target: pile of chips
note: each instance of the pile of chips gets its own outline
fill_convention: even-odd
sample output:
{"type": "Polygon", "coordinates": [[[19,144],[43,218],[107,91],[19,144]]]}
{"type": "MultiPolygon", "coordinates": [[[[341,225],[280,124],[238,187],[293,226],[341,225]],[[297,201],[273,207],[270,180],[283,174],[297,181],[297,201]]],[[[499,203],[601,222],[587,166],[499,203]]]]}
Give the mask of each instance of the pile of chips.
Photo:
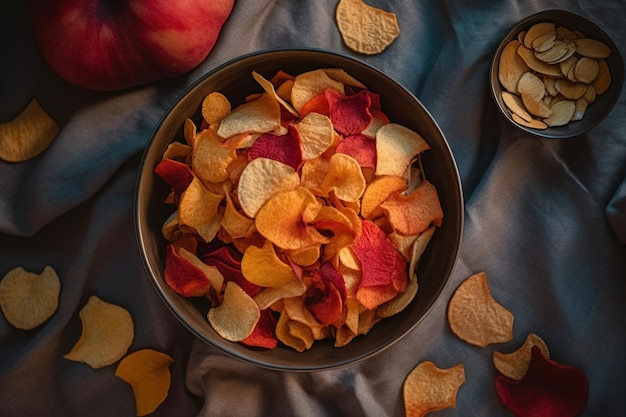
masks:
{"type": "Polygon", "coordinates": [[[377,321],[402,311],[417,293],[416,265],[438,226],[442,223],[443,213],[435,187],[426,179],[419,158],[430,146],[417,132],[390,121],[381,108],[380,97],[341,68],[322,68],[294,75],[279,70],[268,79],[253,71],[260,88],[235,107],[218,91],[208,94],[202,102],[202,120],[199,126],[188,118],[184,127],[184,140],[171,142],[154,171],[172,188],[166,200],[177,208],[165,222],[161,231],[167,240],[164,277],[169,286],[183,297],[205,297],[211,303],[207,318],[214,330],[227,341],[274,349],[280,342],[300,352],[309,349],[316,340],[332,338],[335,346],[343,346],[359,335],[366,334],[377,321]]]}

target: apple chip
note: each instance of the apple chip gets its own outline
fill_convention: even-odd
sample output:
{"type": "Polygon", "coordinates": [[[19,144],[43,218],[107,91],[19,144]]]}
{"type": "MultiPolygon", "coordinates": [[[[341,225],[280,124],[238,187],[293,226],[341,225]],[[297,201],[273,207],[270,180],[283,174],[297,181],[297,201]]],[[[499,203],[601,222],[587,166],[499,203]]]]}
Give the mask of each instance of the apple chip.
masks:
{"type": "Polygon", "coordinates": [[[26,270],[22,267],[17,267],[8,272],[0,282],[0,307],[7,321],[17,328],[27,330],[33,329],[46,321],[56,312],[59,303],[60,283],[58,275],[51,266],[46,266],[40,274],[34,273],[26,270]]]}
{"type": "Polygon", "coordinates": [[[447,408],[456,408],[456,398],[458,391],[465,381],[464,365],[460,364],[450,368],[445,369],[439,368],[433,363],[429,361],[424,361],[419,364],[409,373],[404,382],[403,387],[403,392],[406,417],[423,417],[428,413],[447,408]]]}
{"type": "Polygon", "coordinates": [[[283,192],[270,199],[261,209],[256,216],[256,225],[258,232],[281,249],[293,250],[328,243],[329,239],[321,234],[310,224],[315,218],[321,209],[322,205],[310,191],[303,187],[298,187],[293,190],[283,192]],[[280,217],[275,215],[281,213],[280,217]]]}
{"type": "Polygon", "coordinates": [[[544,357],[549,359],[549,350],[543,339],[534,333],[530,333],[523,344],[516,351],[506,354],[496,351],[493,352],[493,362],[495,367],[502,375],[515,380],[520,380],[527,372],[531,359],[531,351],[534,345],[539,349],[544,357]]]}
{"type": "Polygon", "coordinates": [[[272,131],[279,133],[281,132],[281,115],[280,106],[278,102],[268,94],[264,94],[258,99],[242,104],[235,109],[221,120],[217,133],[221,137],[225,139],[235,135],[249,132],[264,133],[272,131]]]}
{"type": "Polygon", "coordinates": [[[253,331],[260,317],[260,311],[258,306],[254,300],[234,281],[228,281],[225,288],[223,300],[219,306],[210,309],[208,313],[208,318],[209,322],[213,328],[220,336],[229,341],[238,342],[248,337],[253,331]]]}
{"type": "Polygon", "coordinates": [[[131,386],[135,399],[137,416],[144,416],[149,414],[156,410],[161,403],[167,398],[171,382],[171,375],[169,367],[173,362],[173,359],[168,355],[152,349],[143,349],[125,356],[118,365],[115,371],[115,375],[125,381],[131,386]]]}
{"type": "Polygon", "coordinates": [[[493,343],[502,343],[511,340],[514,320],[512,313],[496,301],[492,296],[488,286],[486,274],[482,272],[471,276],[461,283],[454,293],[449,302],[448,311],[448,321],[453,332],[461,339],[473,345],[484,347],[493,343]]]}
{"type": "Polygon", "coordinates": [[[231,112],[231,105],[228,99],[220,92],[211,92],[202,100],[201,110],[203,118],[209,125],[218,123],[231,112]]]}
{"type": "Polygon", "coordinates": [[[270,240],[266,240],[261,248],[253,245],[249,246],[244,253],[241,263],[242,272],[245,278],[254,284],[264,287],[281,287],[295,280],[296,276],[292,268],[281,260],[277,255],[274,246],[270,240]]]}
{"type": "Polygon", "coordinates": [[[401,125],[393,123],[389,123],[381,127],[376,134],[376,149],[377,159],[376,176],[389,175],[394,175],[398,177],[404,177],[407,169],[415,157],[422,152],[430,148],[426,141],[416,132],[401,125]]]}
{"type": "Polygon", "coordinates": [[[58,125],[40,105],[35,98],[15,118],[6,122],[0,123],[0,159],[10,162],[22,162],[35,157],[47,149],[57,135],[60,129],[58,125]]]}
{"type": "Polygon", "coordinates": [[[241,207],[245,214],[252,218],[256,217],[257,213],[266,202],[272,197],[281,192],[293,190],[299,185],[300,181],[298,174],[292,167],[283,163],[267,158],[256,158],[248,163],[244,170],[242,171],[238,185],[238,196],[241,207]]]}
{"type": "Polygon", "coordinates": [[[64,359],[85,363],[95,369],[115,363],[125,355],[134,338],[134,324],[130,313],[125,309],[119,306],[102,300],[96,296],[90,296],[88,301],[80,311],[79,316],[82,326],[82,332],[79,339],[68,354],[63,355],[64,359]]]}
{"type": "Polygon", "coordinates": [[[338,27],[344,41],[348,47],[356,52],[369,55],[378,54],[385,50],[399,35],[400,31],[395,14],[369,5],[360,0],[340,0],[336,10],[336,19],[338,27]]]}

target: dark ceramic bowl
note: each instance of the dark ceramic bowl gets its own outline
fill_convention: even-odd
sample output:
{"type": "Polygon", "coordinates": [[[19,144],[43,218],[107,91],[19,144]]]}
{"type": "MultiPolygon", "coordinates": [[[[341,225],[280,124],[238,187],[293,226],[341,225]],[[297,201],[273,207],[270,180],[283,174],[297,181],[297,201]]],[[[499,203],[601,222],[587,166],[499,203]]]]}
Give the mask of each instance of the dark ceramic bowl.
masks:
{"type": "Polygon", "coordinates": [[[431,115],[411,93],[387,76],[368,65],[347,57],[318,50],[275,50],[246,55],[218,67],[192,85],[166,113],[145,151],[138,179],[135,220],[140,251],[149,277],[162,299],[176,317],[198,338],[228,354],[263,367],[294,371],[308,371],[337,367],[368,358],[390,346],[413,329],[424,318],[440,295],[455,265],[462,237],[464,207],[461,185],[455,161],[444,136],[431,115]],[[418,131],[429,143],[432,149],[423,155],[423,163],[429,179],[437,187],[445,216],[441,228],[436,232],[420,262],[418,272],[419,291],[412,303],[401,313],[381,321],[365,336],[357,337],[345,347],[335,348],[330,341],[317,341],[310,350],[301,353],[280,345],[274,350],[262,350],[226,341],[213,330],[206,318],[207,308],[190,299],[183,298],[170,289],[164,279],[164,263],[166,242],[161,234],[161,226],[173,209],[162,202],[170,189],[153,171],[169,143],[182,136],[182,127],[186,118],[200,120],[200,104],[204,96],[213,91],[220,91],[235,104],[243,101],[244,96],[253,91],[261,91],[251,75],[253,69],[268,78],[280,69],[295,74],[322,67],[338,67],[343,68],[366,85],[370,90],[381,94],[382,107],[391,120],[418,131]]]}
{"type": "Polygon", "coordinates": [[[492,61],[490,72],[490,85],[492,94],[501,112],[507,120],[517,128],[525,132],[539,137],[557,139],[573,137],[583,134],[601,122],[609,113],[617,101],[621,92],[624,76],[624,64],[622,56],[616,45],[606,33],[597,25],[588,19],[575,13],[562,10],[546,10],[530,16],[522,20],[507,34],[498,47],[492,61]],[[502,87],[498,79],[498,71],[500,56],[505,46],[517,37],[520,32],[529,28],[538,22],[550,22],[566,27],[571,30],[577,30],[583,33],[586,37],[598,40],[610,47],[611,53],[606,60],[610,70],[612,80],[609,89],[602,94],[597,96],[596,100],[589,105],[582,120],[574,121],[562,126],[543,129],[534,129],[520,125],[511,118],[511,113],[504,103],[501,95],[502,87]]]}

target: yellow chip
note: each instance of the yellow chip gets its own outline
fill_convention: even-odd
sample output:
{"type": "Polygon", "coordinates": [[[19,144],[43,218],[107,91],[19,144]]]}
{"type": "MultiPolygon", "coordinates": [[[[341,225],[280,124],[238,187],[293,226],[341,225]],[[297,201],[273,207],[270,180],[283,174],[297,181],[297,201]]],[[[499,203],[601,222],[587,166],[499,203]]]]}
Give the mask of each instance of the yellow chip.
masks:
{"type": "Polygon", "coordinates": [[[290,250],[296,250],[317,245],[328,243],[330,239],[320,234],[311,224],[321,209],[322,205],[310,191],[303,187],[298,187],[293,190],[283,192],[270,199],[259,211],[256,217],[256,225],[258,232],[281,249],[290,250]]]}
{"type": "Polygon", "coordinates": [[[228,169],[231,162],[237,157],[236,150],[222,147],[222,141],[212,129],[205,129],[196,136],[194,144],[192,158],[192,168],[195,174],[204,181],[210,183],[219,183],[229,178],[230,173],[228,169]]]}
{"type": "Polygon", "coordinates": [[[250,132],[255,133],[260,133],[273,132],[278,133],[282,132],[280,104],[274,98],[267,94],[263,94],[260,98],[240,105],[234,109],[225,117],[221,121],[217,132],[219,136],[225,139],[236,135],[250,132]]]}
{"type": "Polygon", "coordinates": [[[233,281],[227,281],[222,302],[219,306],[210,309],[207,316],[209,322],[213,328],[220,336],[229,341],[236,342],[240,342],[252,333],[260,317],[260,309],[256,303],[238,284],[233,281]]]}
{"type": "Polygon", "coordinates": [[[493,343],[503,343],[512,339],[514,317],[512,313],[496,301],[492,296],[488,285],[486,275],[483,271],[471,276],[461,283],[454,293],[449,302],[448,311],[448,320],[452,331],[461,339],[473,345],[484,347],[493,343]]]}
{"type": "Polygon", "coordinates": [[[137,416],[144,416],[154,412],[163,401],[167,398],[171,382],[171,375],[169,367],[173,362],[173,359],[168,355],[152,349],[142,349],[126,356],[121,360],[116,369],[115,375],[125,381],[131,386],[135,399],[137,416]]]}
{"type": "Polygon", "coordinates": [[[369,55],[378,54],[385,50],[399,35],[400,31],[395,14],[369,5],[360,0],[340,0],[336,10],[336,19],[338,27],[344,41],[348,47],[356,52],[369,55]]]}
{"type": "Polygon", "coordinates": [[[533,346],[537,346],[546,359],[550,358],[549,350],[543,339],[534,333],[530,333],[523,344],[516,351],[506,354],[496,351],[493,352],[493,363],[497,370],[503,375],[512,379],[519,380],[526,374],[532,357],[531,351],[533,346]]]}
{"type": "Polygon", "coordinates": [[[241,207],[245,214],[251,218],[255,218],[258,212],[265,203],[271,198],[279,193],[295,189],[300,183],[300,179],[297,172],[290,166],[275,160],[267,158],[256,158],[248,163],[244,170],[242,171],[238,185],[238,197],[241,207]]]}
{"type": "Polygon", "coordinates": [[[332,122],[329,117],[315,112],[310,112],[296,124],[294,125],[299,134],[302,151],[302,156],[304,160],[309,160],[320,156],[332,145],[334,138],[334,128],[332,122]]]}
{"type": "Polygon", "coordinates": [[[207,123],[212,124],[218,123],[231,112],[231,105],[228,99],[220,92],[211,92],[202,100],[201,110],[203,118],[207,123]]]}
{"type": "Polygon", "coordinates": [[[300,74],[295,77],[291,93],[291,102],[295,110],[299,112],[307,101],[318,94],[322,93],[327,89],[332,89],[342,94],[346,93],[344,83],[331,79],[323,69],[318,69],[300,74]]]}
{"type": "Polygon", "coordinates": [[[376,134],[376,151],[377,155],[376,172],[376,176],[389,175],[405,178],[407,169],[415,157],[423,151],[430,149],[430,147],[423,137],[416,132],[399,124],[389,123],[379,128],[376,134]]]}
{"type": "Polygon", "coordinates": [[[188,227],[193,230],[207,242],[213,240],[220,227],[218,212],[218,207],[224,196],[210,192],[198,177],[194,176],[193,180],[182,194],[179,203],[179,214],[178,219],[179,225],[188,227]]]}
{"type": "Polygon", "coordinates": [[[326,175],[320,184],[320,189],[328,196],[333,192],[335,196],[341,200],[348,202],[355,202],[359,200],[365,190],[366,184],[364,177],[359,164],[354,158],[346,154],[340,153],[336,153],[330,159],[329,169],[326,175]]]}
{"type": "Polygon", "coordinates": [[[244,277],[251,283],[264,287],[281,287],[297,279],[294,271],[291,266],[282,261],[277,255],[275,251],[274,246],[270,240],[266,240],[261,248],[253,245],[249,246],[244,253],[241,262],[241,270],[244,277]]]}
{"type": "Polygon", "coordinates": [[[60,129],[58,125],[46,112],[34,98],[23,111],[13,119],[4,123],[0,123],[0,159],[10,162],[22,162],[35,157],[47,149],[57,135],[60,129]]]}
{"type": "Polygon", "coordinates": [[[82,326],[82,332],[79,339],[68,354],[63,355],[64,359],[85,363],[95,369],[115,363],[125,355],[134,338],[134,325],[131,314],[125,309],[117,305],[106,302],[95,296],[91,296],[79,313],[82,326]]]}
{"type": "Polygon", "coordinates": [[[59,303],[60,281],[54,269],[50,266],[46,266],[40,274],[30,272],[21,267],[17,267],[8,272],[0,282],[0,307],[7,321],[17,328],[27,330],[33,329],[46,321],[56,312],[59,303]]]}
{"type": "Polygon", "coordinates": [[[429,361],[424,361],[417,365],[408,375],[403,384],[403,392],[406,417],[423,417],[428,413],[447,408],[452,408],[456,407],[456,398],[458,391],[465,381],[464,365],[459,364],[451,368],[445,369],[438,368],[435,364],[429,361]]]}

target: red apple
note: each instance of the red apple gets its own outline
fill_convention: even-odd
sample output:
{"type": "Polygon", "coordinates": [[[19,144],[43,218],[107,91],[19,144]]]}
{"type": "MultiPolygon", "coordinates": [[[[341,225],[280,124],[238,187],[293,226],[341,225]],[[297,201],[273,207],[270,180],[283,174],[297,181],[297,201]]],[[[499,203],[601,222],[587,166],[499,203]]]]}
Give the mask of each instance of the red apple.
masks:
{"type": "Polygon", "coordinates": [[[212,49],[224,24],[231,12],[235,0],[29,0],[29,11],[33,32],[44,57],[54,71],[69,82],[92,90],[105,91],[117,90],[148,83],[182,74],[191,70],[201,63],[212,49]]]}

